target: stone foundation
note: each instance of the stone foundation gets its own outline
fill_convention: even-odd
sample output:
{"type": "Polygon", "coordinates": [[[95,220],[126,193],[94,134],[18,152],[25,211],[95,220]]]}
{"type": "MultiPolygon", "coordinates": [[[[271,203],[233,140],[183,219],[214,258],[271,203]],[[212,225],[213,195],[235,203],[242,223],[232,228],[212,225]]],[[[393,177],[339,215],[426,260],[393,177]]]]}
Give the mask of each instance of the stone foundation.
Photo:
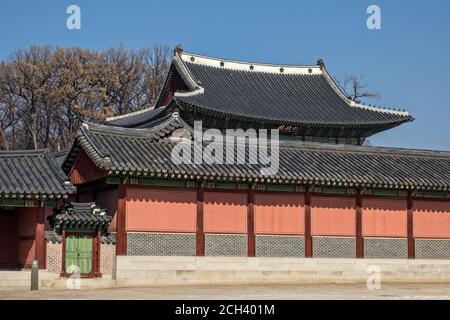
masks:
{"type": "Polygon", "coordinates": [[[232,257],[174,257],[116,256],[115,272],[116,286],[183,285],[246,284],[285,283],[289,284],[300,283],[366,283],[369,274],[374,266],[379,272],[381,282],[450,282],[450,260],[412,260],[390,259],[346,259],[292,258],[232,257]]]}

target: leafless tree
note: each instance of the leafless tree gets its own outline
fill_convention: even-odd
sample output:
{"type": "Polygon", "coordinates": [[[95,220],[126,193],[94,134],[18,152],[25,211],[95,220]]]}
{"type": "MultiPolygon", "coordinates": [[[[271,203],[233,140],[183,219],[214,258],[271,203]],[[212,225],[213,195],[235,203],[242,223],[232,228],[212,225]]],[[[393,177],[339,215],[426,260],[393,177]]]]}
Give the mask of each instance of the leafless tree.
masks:
{"type": "Polygon", "coordinates": [[[0,149],[51,148],[56,150],[68,148],[82,121],[87,120],[101,122],[108,116],[122,114],[153,106],[163,84],[164,78],[169,66],[170,50],[168,46],[157,45],[144,49],[128,51],[121,46],[101,52],[80,48],[61,48],[48,46],[33,46],[28,49],[15,51],[7,61],[0,62],[0,149]]]}
{"type": "Polygon", "coordinates": [[[368,83],[364,82],[364,77],[361,75],[347,75],[344,77],[343,86],[344,90],[349,94],[349,98],[355,101],[359,102],[363,99],[380,99],[381,97],[380,93],[371,91],[368,90],[368,83]]]}

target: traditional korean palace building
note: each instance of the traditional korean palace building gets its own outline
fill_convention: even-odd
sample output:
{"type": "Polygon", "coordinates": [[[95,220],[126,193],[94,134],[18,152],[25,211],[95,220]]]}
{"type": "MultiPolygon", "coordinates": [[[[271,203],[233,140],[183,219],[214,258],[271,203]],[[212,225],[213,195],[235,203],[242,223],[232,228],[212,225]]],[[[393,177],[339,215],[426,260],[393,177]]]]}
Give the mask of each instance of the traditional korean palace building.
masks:
{"type": "MultiPolygon", "coordinates": [[[[80,263],[73,259],[74,245],[93,259],[82,263],[82,274],[111,274],[113,256],[205,256],[405,259],[450,259],[450,152],[362,146],[365,139],[377,133],[414,120],[408,112],[365,105],[350,100],[329,74],[322,59],[312,66],[294,66],[251,63],[212,58],[186,52],[177,47],[162,91],[155,107],[108,119],[105,124],[83,123],[61,169],[77,189],[76,196],[71,196],[72,203],[61,205],[49,217],[47,246],[52,246],[52,268],[66,274],[68,265],[80,263]],[[171,158],[173,148],[182,142],[194,148],[193,136],[195,121],[202,121],[203,130],[213,128],[225,133],[226,129],[280,129],[279,170],[273,175],[262,175],[262,164],[176,163],[171,158]]],[[[69,194],[72,187],[60,179],[57,185],[69,194]]],[[[7,211],[10,217],[28,210],[22,207],[7,211]]],[[[1,181],[15,182],[16,177],[2,173],[1,181]]],[[[34,201],[40,200],[38,208],[44,207],[46,202],[32,193],[34,201]]],[[[0,249],[10,247],[0,241],[0,249]]],[[[0,239],[8,239],[0,230],[0,239]]],[[[2,189],[0,194],[3,200],[6,193],[2,189]]]]}

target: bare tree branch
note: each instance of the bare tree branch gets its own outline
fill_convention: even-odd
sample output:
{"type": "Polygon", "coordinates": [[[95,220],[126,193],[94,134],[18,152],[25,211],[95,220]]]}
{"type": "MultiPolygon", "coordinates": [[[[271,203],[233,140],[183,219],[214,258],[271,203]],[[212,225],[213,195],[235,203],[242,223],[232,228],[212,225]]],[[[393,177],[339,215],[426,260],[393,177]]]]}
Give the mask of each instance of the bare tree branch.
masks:
{"type": "Polygon", "coordinates": [[[341,86],[347,94],[350,99],[356,102],[361,102],[362,99],[381,99],[381,93],[375,92],[368,90],[368,83],[364,81],[364,75],[345,75],[343,82],[337,81],[341,86]]]}
{"type": "Polygon", "coordinates": [[[82,121],[87,120],[101,122],[108,116],[118,115],[153,106],[162,87],[165,75],[170,64],[170,48],[166,45],[156,45],[145,49],[128,51],[122,46],[99,52],[81,48],[60,48],[49,46],[32,46],[28,49],[14,51],[7,61],[0,62],[0,149],[17,148],[51,148],[57,150],[61,148],[68,148],[82,121]]]}

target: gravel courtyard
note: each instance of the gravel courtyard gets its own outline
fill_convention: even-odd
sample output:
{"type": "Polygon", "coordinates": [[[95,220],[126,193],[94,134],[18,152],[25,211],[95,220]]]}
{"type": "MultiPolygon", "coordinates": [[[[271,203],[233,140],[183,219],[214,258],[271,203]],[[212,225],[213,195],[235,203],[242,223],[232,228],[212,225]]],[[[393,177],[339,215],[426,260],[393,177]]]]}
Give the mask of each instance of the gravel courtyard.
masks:
{"type": "Polygon", "coordinates": [[[443,299],[450,300],[450,284],[437,283],[417,284],[385,284],[378,290],[368,290],[364,284],[334,284],[330,285],[320,284],[290,285],[265,285],[215,286],[158,287],[136,288],[121,288],[78,290],[43,290],[32,292],[28,290],[0,290],[0,299],[85,299],[89,300],[102,299],[220,299],[228,300],[247,299],[333,299],[337,300],[348,299],[443,299]]]}

